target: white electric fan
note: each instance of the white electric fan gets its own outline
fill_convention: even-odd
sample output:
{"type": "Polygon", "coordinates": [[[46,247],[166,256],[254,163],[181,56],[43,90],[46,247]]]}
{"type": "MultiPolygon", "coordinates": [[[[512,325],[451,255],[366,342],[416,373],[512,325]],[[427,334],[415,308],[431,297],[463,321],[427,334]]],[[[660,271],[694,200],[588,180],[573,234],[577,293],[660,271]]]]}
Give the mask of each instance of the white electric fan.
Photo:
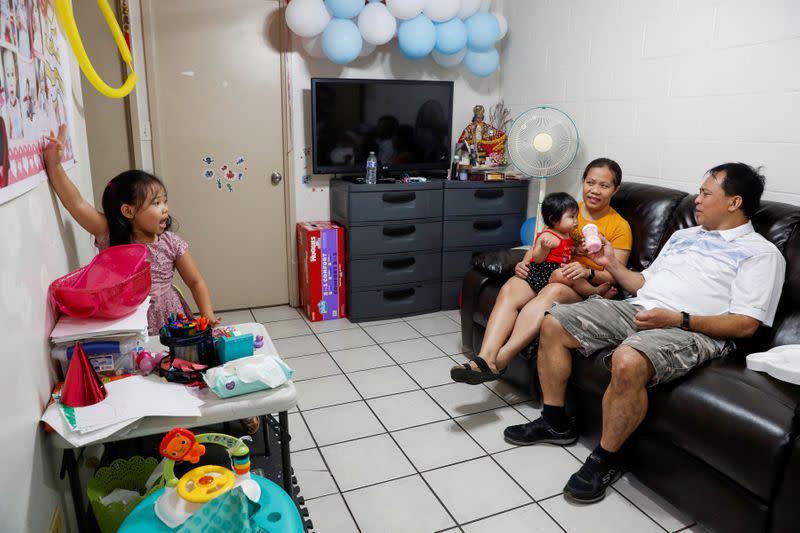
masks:
{"type": "Polygon", "coordinates": [[[577,129],[571,118],[561,110],[547,106],[539,106],[528,110],[518,117],[513,123],[507,139],[508,152],[512,163],[518,170],[527,176],[539,179],[539,199],[537,207],[535,236],[542,228],[541,206],[546,194],[546,186],[547,178],[553,177],[567,168],[576,156],[579,145],[579,138],[577,129]]]}

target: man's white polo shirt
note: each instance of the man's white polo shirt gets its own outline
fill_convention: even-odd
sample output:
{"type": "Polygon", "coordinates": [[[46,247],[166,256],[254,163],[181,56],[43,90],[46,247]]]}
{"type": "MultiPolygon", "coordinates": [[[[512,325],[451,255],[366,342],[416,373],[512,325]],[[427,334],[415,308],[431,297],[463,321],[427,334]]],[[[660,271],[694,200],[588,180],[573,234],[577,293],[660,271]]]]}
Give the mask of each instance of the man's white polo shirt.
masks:
{"type": "Polygon", "coordinates": [[[651,266],[642,272],[645,282],[635,297],[626,301],[649,309],[658,307],[703,316],[738,314],[754,318],[771,327],[781,294],[786,268],[785,260],[777,248],[754,230],[751,221],[738,227],[722,231],[710,231],[698,226],[677,231],[672,235],[651,266]]]}

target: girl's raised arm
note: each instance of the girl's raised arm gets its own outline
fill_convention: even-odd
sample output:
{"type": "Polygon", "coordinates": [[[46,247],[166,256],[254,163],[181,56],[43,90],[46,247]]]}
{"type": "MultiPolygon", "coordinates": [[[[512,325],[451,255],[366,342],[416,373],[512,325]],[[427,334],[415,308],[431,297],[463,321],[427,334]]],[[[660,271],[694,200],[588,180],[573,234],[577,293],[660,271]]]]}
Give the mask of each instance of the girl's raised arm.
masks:
{"type": "Polygon", "coordinates": [[[108,233],[108,225],[106,217],[84,199],[77,188],[67,175],[61,164],[64,153],[64,142],[66,134],[66,126],[62,124],[59,128],[58,137],[51,132],[43,154],[48,178],[61,202],[67,210],[78,223],[82,227],[97,238],[101,238],[108,233]]]}

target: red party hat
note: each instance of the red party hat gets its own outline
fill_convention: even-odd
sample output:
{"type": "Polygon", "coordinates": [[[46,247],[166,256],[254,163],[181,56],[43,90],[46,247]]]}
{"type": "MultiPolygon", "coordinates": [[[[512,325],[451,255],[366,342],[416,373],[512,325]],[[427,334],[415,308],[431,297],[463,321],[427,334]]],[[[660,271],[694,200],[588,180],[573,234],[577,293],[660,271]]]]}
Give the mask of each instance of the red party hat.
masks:
{"type": "Polygon", "coordinates": [[[84,407],[98,403],[107,397],[107,392],[104,386],[81,346],[80,343],[76,343],[61,394],[61,402],[65,405],[71,407],[84,407]]]}

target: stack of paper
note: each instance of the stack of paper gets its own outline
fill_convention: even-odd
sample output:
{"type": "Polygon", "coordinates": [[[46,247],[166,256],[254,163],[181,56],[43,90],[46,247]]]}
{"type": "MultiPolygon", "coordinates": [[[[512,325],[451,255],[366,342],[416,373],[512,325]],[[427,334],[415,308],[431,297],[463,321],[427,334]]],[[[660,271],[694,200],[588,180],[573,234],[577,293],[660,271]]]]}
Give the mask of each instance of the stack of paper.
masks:
{"type": "Polygon", "coordinates": [[[185,386],[166,382],[154,376],[132,376],[105,384],[108,395],[103,401],[91,406],[74,408],[68,407],[58,402],[51,404],[42,416],[42,420],[73,445],[82,445],[108,436],[146,416],[201,416],[200,406],[205,402],[191,393],[185,386]]]}
{"type": "Polygon", "coordinates": [[[117,319],[81,318],[72,317],[65,315],[61,316],[51,334],[52,343],[60,344],[95,338],[104,338],[137,335],[146,336],[148,328],[147,317],[150,301],[149,296],[137,309],[133,314],[117,319]]]}

